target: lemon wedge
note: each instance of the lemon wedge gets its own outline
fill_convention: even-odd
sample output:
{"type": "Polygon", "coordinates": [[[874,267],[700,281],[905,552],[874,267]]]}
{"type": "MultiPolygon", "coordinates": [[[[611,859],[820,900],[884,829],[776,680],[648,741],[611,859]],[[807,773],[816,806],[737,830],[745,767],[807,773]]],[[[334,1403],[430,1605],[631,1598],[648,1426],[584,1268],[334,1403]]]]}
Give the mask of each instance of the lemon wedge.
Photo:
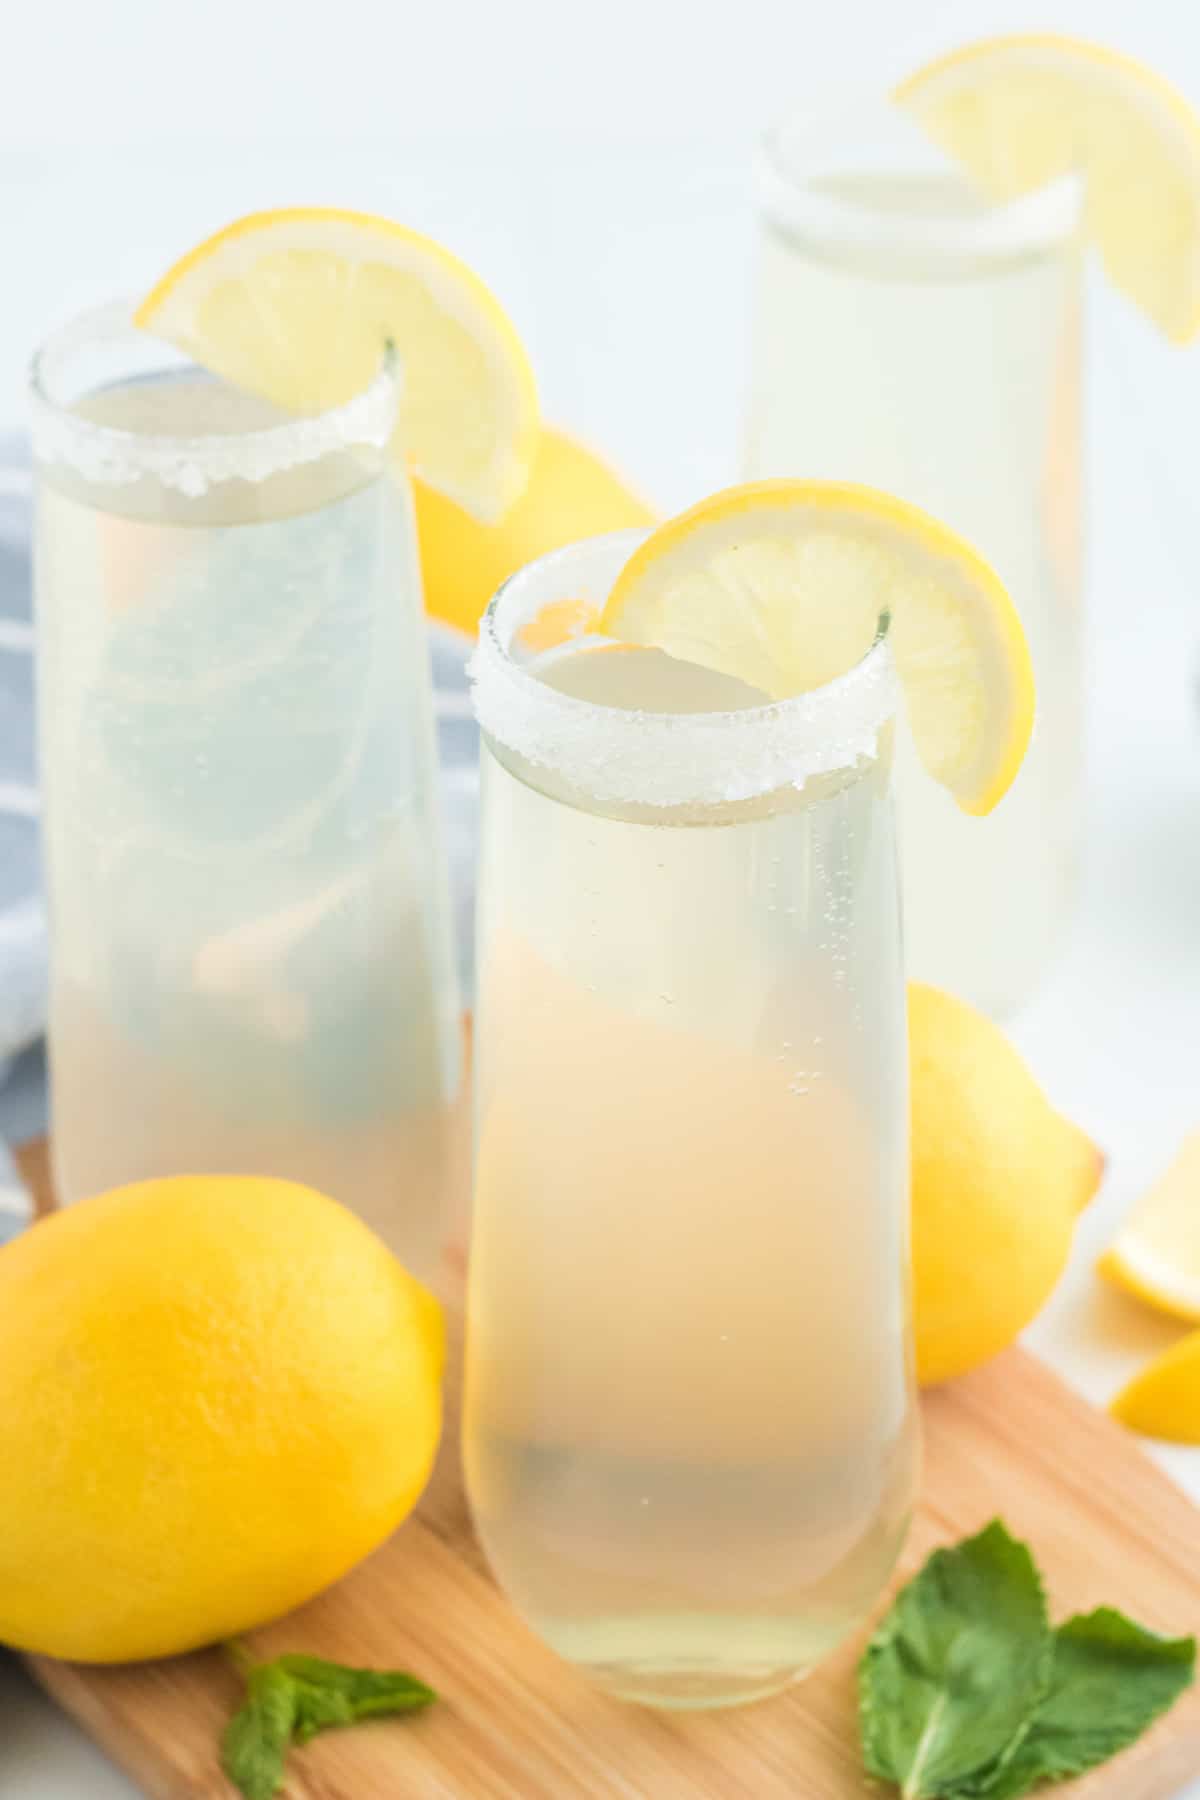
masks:
{"type": "Polygon", "coordinates": [[[1138,1203],[1097,1265],[1099,1272],[1110,1281],[1166,1314],[1200,1325],[1200,1131],[1188,1137],[1168,1170],[1138,1203]]]}
{"type": "Polygon", "coordinates": [[[1200,1444],[1200,1331],[1194,1331],[1160,1354],[1135,1376],[1110,1404],[1110,1411],[1120,1422],[1145,1435],[1181,1443],[1200,1444]]]}
{"type": "Polygon", "coordinates": [[[898,86],[893,97],[990,197],[1000,202],[1025,195],[1066,174],[1077,172],[1085,182],[1084,233],[1099,249],[1110,278],[1175,342],[1188,341],[1200,328],[1200,116],[1163,78],[1120,53],[1068,37],[1032,33],[974,43],[928,64],[898,86]]]}
{"type": "Polygon", "coordinates": [[[921,511],[885,494],[850,484],[781,479],[725,490],[657,529],[638,549],[618,577],[600,618],[600,631],[736,677],[776,699],[804,692],[848,671],[869,649],[885,611],[913,735],[922,762],[968,813],[988,813],[1012,784],[1029,742],[1035,705],[1029,650],[1014,605],[994,571],[961,539],[921,511]]]}
{"type": "Polygon", "coordinates": [[[467,266],[429,238],[379,217],[330,208],[298,208],[251,214],[206,240],[170,269],[136,310],[135,324],[177,345],[207,369],[300,415],[339,406],[369,385],[390,342],[396,348],[403,371],[397,450],[429,485],[484,521],[498,520],[526,488],[538,441],[538,405],[533,372],[512,323],[487,287],[467,266]]]}

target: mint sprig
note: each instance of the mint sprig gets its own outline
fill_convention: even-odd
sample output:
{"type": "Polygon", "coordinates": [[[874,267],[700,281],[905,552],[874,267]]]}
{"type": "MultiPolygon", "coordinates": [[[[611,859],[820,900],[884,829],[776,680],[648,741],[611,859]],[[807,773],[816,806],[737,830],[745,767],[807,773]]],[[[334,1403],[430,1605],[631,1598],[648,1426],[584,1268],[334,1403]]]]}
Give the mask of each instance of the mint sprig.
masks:
{"type": "Polygon", "coordinates": [[[899,1787],[903,1800],[1018,1800],[1041,1783],[1083,1773],[1135,1741],[1193,1681],[1195,1662],[1194,1638],[1161,1638],[1108,1607],[1075,1617],[1051,1631],[1032,1553],[998,1521],[953,1549],[938,1550],[900,1593],[860,1663],[860,1729],[867,1772],[899,1787]]]}
{"type": "Polygon", "coordinates": [[[282,1784],[286,1756],[293,1739],[296,1715],[296,1685],[273,1665],[263,1665],[248,1671],[245,1703],[229,1722],[222,1740],[222,1768],[247,1800],[272,1800],[282,1784]]]}
{"type": "Polygon", "coordinates": [[[978,1787],[979,1800],[1018,1800],[1038,1783],[1076,1776],[1103,1762],[1138,1739],[1192,1683],[1196,1648],[1193,1638],[1166,1639],[1144,1629],[1107,1606],[1069,1619],[1053,1633],[1054,1649],[1050,1684],[1025,1736],[1010,1758],[978,1787]]]}
{"type": "Polygon", "coordinates": [[[1028,1550],[997,1521],[956,1548],[937,1550],[902,1591],[868,1647],[860,1672],[860,1705],[864,1757],[869,1774],[899,1784],[905,1800],[947,1794],[995,1763],[1023,1729],[1047,1688],[1052,1650],[1046,1606],[1038,1571],[1028,1550]]]}
{"type": "Polygon", "coordinates": [[[303,1746],[322,1730],[352,1725],[366,1719],[404,1714],[427,1707],[435,1698],[434,1691],[409,1673],[350,1667],[303,1654],[286,1654],[271,1662],[254,1664],[240,1645],[230,1645],[229,1653],[246,1679],[244,1703],[230,1721],[222,1737],[221,1761],[224,1772],[246,1800],[273,1800],[283,1785],[287,1753],[293,1745],[303,1746]]]}

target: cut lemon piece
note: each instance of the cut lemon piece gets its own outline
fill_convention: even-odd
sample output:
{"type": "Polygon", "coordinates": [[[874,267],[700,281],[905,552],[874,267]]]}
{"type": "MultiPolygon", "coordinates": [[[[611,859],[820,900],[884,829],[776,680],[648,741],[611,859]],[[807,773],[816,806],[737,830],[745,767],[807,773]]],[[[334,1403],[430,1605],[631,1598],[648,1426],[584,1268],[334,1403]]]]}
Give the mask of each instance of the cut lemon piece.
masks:
{"type": "Polygon", "coordinates": [[[1150,1436],[1183,1443],[1200,1444],[1200,1330],[1188,1335],[1155,1358],[1130,1381],[1111,1403],[1110,1410],[1117,1419],[1133,1429],[1150,1436]]]}
{"type": "Polygon", "coordinates": [[[1097,1265],[1099,1272],[1112,1282],[1169,1315],[1200,1324],[1200,1131],[1187,1138],[1172,1165],[1137,1205],[1097,1265]]]}
{"type": "Polygon", "coordinates": [[[1188,341],[1200,327],[1200,119],[1183,97],[1158,75],[1117,52],[1067,37],[1033,34],[984,40],[934,61],[903,82],[892,96],[991,198],[1002,201],[1030,193],[1056,178],[1076,171],[1085,181],[1084,231],[1098,247],[1110,277],[1173,341],[1188,341]]]}
{"type": "Polygon", "coordinates": [[[993,570],[961,539],[915,507],[863,486],[782,479],[725,490],[661,527],[639,548],[620,574],[600,618],[601,631],[724,672],[777,699],[809,690],[849,670],[870,648],[883,612],[891,615],[890,637],[915,743],[925,766],[970,813],[987,813],[1007,791],[1023,759],[1033,725],[1034,691],[1028,647],[1012,601],[993,570]]]}
{"type": "Polygon", "coordinates": [[[486,522],[500,518],[526,487],[538,440],[538,407],[533,371],[510,320],[486,286],[466,265],[428,238],[381,218],[336,209],[299,208],[248,215],[204,242],[173,266],[138,308],[134,323],[174,343],[211,371],[298,414],[312,414],[343,403],[369,385],[390,342],[403,363],[397,447],[426,482],[486,522]]]}

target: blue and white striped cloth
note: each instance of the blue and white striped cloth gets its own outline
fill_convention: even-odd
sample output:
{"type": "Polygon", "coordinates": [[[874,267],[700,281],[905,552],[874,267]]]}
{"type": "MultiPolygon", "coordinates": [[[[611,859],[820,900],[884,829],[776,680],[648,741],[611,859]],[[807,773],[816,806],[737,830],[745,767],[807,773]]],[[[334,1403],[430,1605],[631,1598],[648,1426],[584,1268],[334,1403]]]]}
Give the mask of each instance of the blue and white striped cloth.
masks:
{"type": "MultiPolygon", "coordinates": [[[[19,1124],[35,1129],[45,1115],[42,1071],[20,1055],[41,1038],[46,1021],[48,950],[38,848],[39,805],[34,750],[33,629],[31,595],[31,475],[27,441],[17,437],[0,437],[0,1122],[17,1114],[15,1084],[22,1083],[19,1124]]],[[[445,825],[456,936],[465,995],[471,991],[479,736],[471,711],[464,665],[470,645],[464,636],[435,624],[431,640],[445,825]]],[[[5,1143],[0,1123],[0,1244],[28,1219],[28,1201],[5,1143]]]]}
{"type": "MultiPolygon", "coordinates": [[[[20,440],[0,438],[0,1084],[8,1078],[15,1055],[39,1037],[44,1025],[47,984],[47,945],[38,860],[38,802],[34,762],[33,721],[33,631],[29,574],[30,472],[27,448],[20,440]]],[[[0,1141],[0,1243],[25,1221],[28,1203],[7,1150],[0,1141]]]]}

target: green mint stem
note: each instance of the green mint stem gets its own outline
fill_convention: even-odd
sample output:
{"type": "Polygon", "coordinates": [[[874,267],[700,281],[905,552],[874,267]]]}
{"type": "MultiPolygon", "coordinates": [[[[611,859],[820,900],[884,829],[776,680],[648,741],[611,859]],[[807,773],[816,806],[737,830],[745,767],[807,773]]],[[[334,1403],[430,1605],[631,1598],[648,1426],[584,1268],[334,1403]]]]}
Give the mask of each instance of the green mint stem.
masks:
{"type": "Polygon", "coordinates": [[[902,1800],[920,1800],[924,1792],[923,1783],[926,1761],[936,1741],[947,1697],[943,1694],[936,1699],[915,1752],[912,1768],[902,1788],[902,1800]]]}
{"type": "Polygon", "coordinates": [[[257,1663],[245,1644],[235,1638],[225,1642],[222,1646],[227,1658],[236,1672],[244,1678],[248,1676],[257,1663]]]}

